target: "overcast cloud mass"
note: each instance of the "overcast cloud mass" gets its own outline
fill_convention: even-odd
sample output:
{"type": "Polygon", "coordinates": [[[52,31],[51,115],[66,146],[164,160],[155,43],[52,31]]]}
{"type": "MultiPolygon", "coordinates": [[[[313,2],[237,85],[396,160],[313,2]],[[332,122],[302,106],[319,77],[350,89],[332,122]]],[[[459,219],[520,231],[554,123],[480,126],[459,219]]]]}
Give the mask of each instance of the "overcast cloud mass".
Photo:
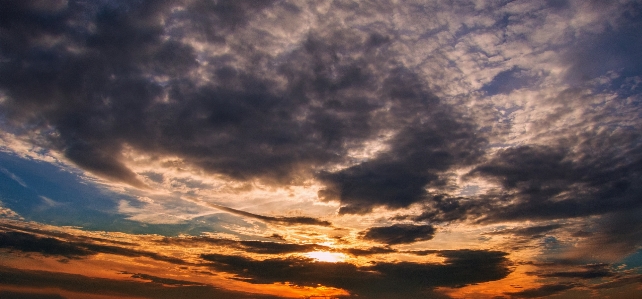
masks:
{"type": "Polygon", "coordinates": [[[373,1],[195,0],[8,0],[0,2],[0,298],[285,298],[549,298],[639,298],[642,294],[642,5],[638,0],[601,1],[559,0],[523,1],[495,0],[373,1]]]}

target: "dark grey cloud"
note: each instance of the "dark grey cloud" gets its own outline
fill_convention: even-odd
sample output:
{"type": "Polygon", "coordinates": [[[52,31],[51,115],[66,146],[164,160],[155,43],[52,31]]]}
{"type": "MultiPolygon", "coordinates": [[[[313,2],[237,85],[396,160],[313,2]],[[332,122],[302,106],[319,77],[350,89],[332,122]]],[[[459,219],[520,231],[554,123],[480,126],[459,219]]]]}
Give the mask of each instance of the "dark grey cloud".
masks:
{"type": "Polygon", "coordinates": [[[361,232],[361,239],[374,241],[390,245],[414,243],[415,242],[430,240],[434,237],[436,230],[432,225],[395,224],[395,225],[383,227],[373,227],[361,232]]]}
{"type": "Polygon", "coordinates": [[[518,236],[537,238],[542,237],[546,233],[564,227],[559,224],[549,224],[545,225],[527,227],[521,228],[507,229],[486,233],[484,234],[493,235],[506,234],[510,234],[518,236]]]}
{"type": "MultiPolygon", "coordinates": [[[[642,203],[637,199],[642,193],[640,186],[642,155],[642,149],[637,143],[638,133],[623,129],[609,137],[592,135],[591,144],[581,144],[574,153],[564,146],[555,147],[547,146],[522,146],[500,150],[488,160],[477,165],[469,172],[468,177],[477,177],[496,182],[501,188],[488,190],[488,192],[468,197],[457,197],[445,195],[434,196],[431,201],[425,201],[425,211],[419,216],[400,216],[420,221],[447,221],[471,219],[482,222],[492,222],[508,220],[539,220],[560,219],[636,211],[642,203]],[[605,149],[606,144],[615,145],[626,148],[625,152],[615,152],[605,149]],[[593,145],[601,139],[603,143],[598,147],[593,145]]],[[[554,228],[545,226],[539,229],[554,228]]]]}
{"type": "Polygon", "coordinates": [[[609,289],[616,288],[636,283],[642,283],[642,275],[636,275],[620,277],[619,277],[611,281],[596,285],[592,286],[591,288],[596,289],[609,289]]]}
{"type": "Polygon", "coordinates": [[[232,32],[242,35],[254,30],[247,27],[254,16],[267,7],[283,5],[292,16],[300,13],[297,8],[274,3],[191,1],[185,10],[171,10],[181,2],[163,1],[87,5],[80,2],[71,1],[54,15],[43,16],[28,6],[6,1],[4,11],[13,11],[17,15],[4,20],[2,29],[2,59],[0,88],[9,98],[2,104],[7,124],[20,134],[37,134],[39,145],[59,151],[79,166],[96,174],[142,188],[146,187],[124,163],[121,153],[125,145],[152,155],[177,155],[187,164],[238,180],[260,179],[270,183],[297,183],[315,171],[337,163],[352,162],[353,166],[338,172],[320,171],[317,177],[328,186],[319,193],[323,200],[339,200],[343,206],[340,213],[365,213],[377,206],[400,208],[425,199],[427,187],[443,188],[449,183],[445,172],[454,167],[471,163],[481,154],[484,139],[476,135],[475,125],[433,95],[419,76],[399,63],[387,47],[393,37],[382,33],[340,28],[309,32],[308,37],[291,51],[276,56],[256,46],[261,42],[269,42],[269,35],[261,35],[265,40],[230,40],[232,32]],[[346,159],[348,151],[392,129],[397,131],[389,142],[390,150],[368,161],[355,163],[346,159]],[[234,49],[232,54],[206,56],[178,39],[187,36],[213,41],[234,49]],[[41,45],[40,40],[57,37],[61,42],[57,46],[41,45]],[[203,78],[192,75],[196,70],[205,74],[203,78]],[[245,67],[244,61],[256,61],[245,67]]]}
{"type": "Polygon", "coordinates": [[[48,255],[58,255],[74,257],[90,255],[94,253],[84,248],[80,248],[69,243],[53,238],[42,238],[36,237],[30,234],[17,232],[0,232],[0,247],[23,251],[26,252],[36,252],[48,255]]]}
{"type": "Polygon", "coordinates": [[[189,281],[172,279],[160,277],[142,273],[136,273],[134,274],[125,272],[121,272],[121,274],[133,274],[129,277],[133,278],[151,281],[151,282],[160,284],[168,286],[207,286],[202,283],[195,282],[189,281]]]}
{"type": "MultiPolygon", "coordinates": [[[[622,76],[613,82],[612,88],[620,89],[626,78],[642,75],[642,35],[639,30],[642,26],[642,6],[639,2],[633,1],[624,6],[613,18],[611,24],[599,24],[606,28],[601,32],[595,33],[587,33],[576,40],[574,44],[564,55],[565,61],[571,65],[566,74],[566,78],[569,83],[576,84],[605,75],[612,70],[622,76]]],[[[608,7],[610,3],[604,3],[594,2],[593,9],[600,10],[608,7]]],[[[622,88],[620,92],[628,95],[632,93],[622,88]]],[[[639,93],[638,89],[633,93],[639,93]]]]}
{"type": "Polygon", "coordinates": [[[0,232],[0,248],[5,248],[27,252],[37,252],[46,255],[53,255],[62,256],[70,258],[80,258],[101,253],[118,255],[130,257],[145,257],[160,261],[181,265],[190,264],[181,259],[163,255],[159,253],[129,248],[121,246],[104,245],[100,244],[61,239],[50,237],[45,237],[23,232],[15,231],[9,231],[5,232],[0,232]]]}
{"type": "Polygon", "coordinates": [[[505,294],[510,295],[513,297],[520,298],[535,298],[544,297],[560,293],[577,287],[577,284],[567,283],[561,283],[557,284],[552,284],[544,285],[540,287],[532,289],[527,289],[522,291],[516,292],[509,292],[505,294]]]}
{"type": "MultiPolygon", "coordinates": [[[[269,296],[224,290],[210,286],[194,285],[165,285],[161,283],[153,283],[99,278],[73,274],[54,272],[18,269],[0,266],[0,281],[2,285],[18,288],[46,288],[57,289],[91,295],[98,295],[113,294],[114,296],[156,298],[179,298],[183,297],[196,298],[239,298],[282,298],[275,296],[269,296]]],[[[149,275],[144,275],[148,279],[155,276],[149,275]]],[[[24,292],[16,292],[22,294],[24,292]]]]}
{"type": "Polygon", "coordinates": [[[446,172],[458,166],[469,165],[481,156],[486,141],[478,133],[475,126],[447,107],[438,104],[438,100],[427,91],[420,88],[421,84],[410,77],[400,81],[391,82],[391,93],[411,109],[402,111],[406,115],[402,117],[410,123],[388,142],[390,150],[373,159],[334,173],[323,172],[318,176],[328,187],[319,192],[319,197],[323,200],[339,200],[343,205],[340,210],[339,214],[361,214],[369,212],[375,207],[382,206],[393,208],[401,208],[430,198],[426,188],[448,189],[449,181],[446,172]]]}
{"type": "Polygon", "coordinates": [[[202,255],[203,259],[212,262],[211,266],[219,270],[235,274],[241,279],[253,283],[263,283],[288,282],[302,286],[317,286],[318,284],[346,289],[352,294],[369,298],[397,298],[394,296],[405,296],[404,298],[418,298],[429,295],[431,289],[440,286],[460,286],[468,284],[500,279],[509,274],[508,263],[504,253],[489,251],[464,251],[445,251],[438,254],[446,258],[445,264],[428,264],[404,262],[396,263],[377,263],[371,266],[356,266],[352,264],[340,262],[336,263],[316,262],[312,259],[302,258],[280,258],[261,260],[256,260],[240,256],[232,256],[217,254],[208,254],[202,255]]]}
{"type": "Polygon", "coordinates": [[[590,279],[608,277],[617,275],[613,271],[608,264],[592,264],[588,265],[582,266],[580,270],[574,271],[551,271],[538,273],[534,273],[541,277],[562,278],[569,278],[590,279]]]}
{"type": "Polygon", "coordinates": [[[366,249],[358,248],[353,248],[345,249],[341,250],[341,252],[349,254],[356,256],[367,256],[377,254],[384,254],[397,252],[397,250],[387,247],[371,247],[366,249]]]}
{"type": "Polygon", "coordinates": [[[114,245],[127,246],[136,246],[137,244],[121,241],[106,239],[102,238],[82,236],[78,236],[73,234],[62,232],[56,232],[22,226],[5,223],[1,223],[0,227],[8,233],[16,233],[25,235],[29,234],[53,239],[55,238],[69,241],[82,242],[106,243],[114,245]]]}
{"type": "Polygon", "coordinates": [[[51,294],[33,293],[25,292],[5,291],[0,291],[0,298],[11,299],[62,299],[66,298],[58,294],[51,294]]]}

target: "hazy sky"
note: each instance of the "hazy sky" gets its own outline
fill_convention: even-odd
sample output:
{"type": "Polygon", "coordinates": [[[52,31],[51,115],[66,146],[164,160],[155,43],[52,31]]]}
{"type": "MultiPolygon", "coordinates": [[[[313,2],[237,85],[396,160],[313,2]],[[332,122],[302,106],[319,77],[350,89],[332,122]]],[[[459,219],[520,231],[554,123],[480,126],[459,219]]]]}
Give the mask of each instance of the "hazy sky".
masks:
{"type": "Polygon", "coordinates": [[[0,298],[302,298],[309,296],[356,298],[642,298],[642,2],[586,0],[511,1],[505,0],[364,1],[172,0],[0,0],[0,298]]]}

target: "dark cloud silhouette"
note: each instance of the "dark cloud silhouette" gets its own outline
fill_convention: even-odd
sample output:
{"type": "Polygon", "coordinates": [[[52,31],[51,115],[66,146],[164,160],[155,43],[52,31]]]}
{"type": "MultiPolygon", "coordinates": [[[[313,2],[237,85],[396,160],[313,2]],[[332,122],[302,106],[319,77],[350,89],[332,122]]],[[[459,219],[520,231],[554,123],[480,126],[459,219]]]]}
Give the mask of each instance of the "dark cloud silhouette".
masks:
{"type": "Polygon", "coordinates": [[[396,77],[389,93],[397,100],[406,105],[408,110],[400,111],[400,117],[410,123],[389,141],[390,150],[373,159],[334,173],[322,172],[318,177],[329,187],[318,192],[321,200],[339,200],[343,205],[340,210],[340,214],[363,214],[371,211],[373,207],[382,206],[393,208],[402,208],[429,198],[427,188],[447,189],[449,182],[445,172],[455,167],[472,163],[483,153],[484,139],[477,135],[475,126],[444,106],[437,105],[438,100],[428,92],[418,88],[420,82],[413,82],[412,77],[398,83],[396,77]]]}
{"type": "Polygon", "coordinates": [[[593,289],[609,289],[616,288],[636,283],[642,283],[642,275],[636,275],[620,277],[619,277],[611,281],[596,285],[590,287],[593,289]]]}
{"type": "MultiPolygon", "coordinates": [[[[28,270],[24,270],[0,266],[0,284],[14,287],[39,288],[52,288],[91,295],[97,295],[114,294],[112,296],[158,298],[179,298],[183,297],[196,298],[239,298],[281,298],[279,297],[224,290],[210,286],[194,285],[166,285],[162,283],[152,283],[91,277],[80,275],[55,272],[28,270]]],[[[148,279],[154,277],[150,275],[142,275],[148,279]]]]}
{"type": "Polygon", "coordinates": [[[447,259],[445,264],[426,264],[405,262],[395,263],[377,263],[371,266],[356,266],[352,264],[340,262],[336,263],[316,262],[312,259],[302,258],[278,258],[262,260],[256,260],[240,256],[233,256],[217,254],[203,254],[202,258],[213,263],[213,268],[238,275],[239,279],[255,283],[271,283],[287,281],[296,285],[305,286],[311,286],[322,285],[343,288],[354,294],[371,298],[391,298],[399,294],[412,298],[428,294],[432,288],[440,286],[460,286],[468,284],[500,279],[509,274],[508,261],[505,257],[506,253],[487,251],[465,251],[443,251],[438,253],[447,259]]]}
{"type": "MultiPolygon", "coordinates": [[[[444,173],[453,167],[469,163],[479,156],[484,139],[475,135],[475,125],[441,102],[425,87],[426,83],[410,70],[401,66],[388,51],[373,51],[391,42],[390,37],[379,33],[365,34],[356,30],[342,29],[310,33],[303,45],[277,59],[248,43],[226,40],[226,34],[245,28],[252,16],[272,3],[193,1],[182,13],[172,9],[182,3],[169,1],[145,1],[133,3],[96,4],[89,9],[83,4],[72,1],[54,15],[42,16],[27,6],[7,1],[4,11],[13,11],[13,16],[4,20],[1,53],[3,58],[1,88],[9,97],[2,104],[10,124],[23,134],[30,133],[28,127],[51,132],[38,141],[41,145],[61,152],[79,166],[96,174],[141,188],[147,188],[124,162],[121,153],[125,145],[149,154],[179,156],[184,163],[238,180],[260,179],[272,183],[296,183],[314,170],[345,161],[347,151],[393,127],[399,130],[389,142],[391,150],[379,156],[339,172],[321,171],[317,176],[328,186],[319,193],[324,200],[338,200],[344,205],[340,213],[364,213],[376,206],[405,207],[426,198],[425,187],[443,187],[448,184],[444,173]],[[210,39],[235,47],[234,55],[204,57],[190,46],[173,39],[174,35],[210,39]],[[258,70],[240,67],[233,61],[246,59],[270,61],[274,68],[258,70]],[[60,46],[43,46],[37,41],[53,36],[64,41],[60,46]],[[203,84],[191,75],[194,70],[206,71],[208,83],[203,84]]],[[[297,9],[289,8],[290,13],[297,15],[297,9]]]]}
{"type": "Polygon", "coordinates": [[[148,280],[154,283],[170,286],[207,286],[202,283],[180,280],[165,278],[151,275],[142,273],[137,273],[135,274],[123,272],[122,274],[132,274],[130,277],[144,280],[148,280]]]}
{"type": "Polygon", "coordinates": [[[273,242],[255,241],[239,241],[239,244],[243,247],[245,251],[250,252],[262,254],[280,254],[298,252],[308,252],[318,250],[328,250],[331,248],[329,247],[316,244],[302,244],[280,243],[273,242]]]}
{"type": "Polygon", "coordinates": [[[86,256],[94,253],[84,248],[80,248],[70,243],[53,238],[42,238],[36,237],[30,234],[17,232],[0,232],[0,247],[5,248],[9,248],[26,252],[37,252],[48,255],[77,256],[86,256]]]}
{"type": "Polygon", "coordinates": [[[564,278],[570,278],[591,279],[598,278],[615,276],[615,274],[612,270],[608,264],[594,264],[590,265],[586,265],[581,267],[583,269],[576,271],[552,271],[550,272],[534,273],[541,277],[564,278]]]}
{"type": "Polygon", "coordinates": [[[58,294],[50,294],[32,293],[24,292],[4,291],[0,291],[0,298],[9,299],[62,299],[66,298],[58,294]]]}
{"type": "Polygon", "coordinates": [[[199,246],[199,244],[208,244],[239,249],[248,252],[263,254],[282,254],[298,252],[308,252],[318,250],[330,250],[331,248],[326,246],[315,244],[298,244],[279,242],[275,242],[251,240],[245,240],[239,241],[235,240],[214,238],[199,236],[200,237],[178,238],[163,238],[157,242],[161,244],[172,244],[186,246],[199,246]]]}
{"type": "Polygon", "coordinates": [[[536,298],[548,296],[560,293],[574,288],[578,286],[578,285],[570,283],[561,283],[559,284],[552,284],[544,285],[540,287],[532,289],[527,289],[522,291],[516,292],[509,292],[505,294],[510,295],[513,297],[520,298],[536,298]]]}
{"type": "MultiPolygon", "coordinates": [[[[481,196],[477,202],[456,201],[470,214],[483,215],[483,221],[538,219],[558,219],[607,214],[614,212],[620,212],[638,208],[642,202],[636,200],[642,191],[639,187],[642,152],[638,146],[624,145],[630,148],[626,156],[605,153],[598,155],[588,153],[598,151],[598,148],[586,148],[587,153],[579,157],[562,148],[527,146],[512,148],[500,151],[497,155],[487,162],[475,167],[469,174],[494,180],[503,187],[503,191],[493,191],[481,196]],[[511,204],[500,204],[508,201],[511,204]]],[[[437,218],[440,214],[434,213],[426,216],[437,218]]]]}
{"type": "Polygon", "coordinates": [[[132,257],[147,257],[156,260],[176,264],[189,264],[181,259],[163,255],[158,253],[140,250],[119,246],[105,245],[85,242],[81,242],[48,237],[43,237],[27,233],[14,231],[0,232],[0,247],[23,251],[24,252],[37,252],[46,255],[56,255],[74,258],[79,258],[100,253],[111,254],[132,257]]]}
{"type": "Polygon", "coordinates": [[[352,248],[341,250],[341,252],[349,254],[356,256],[367,256],[377,254],[384,254],[397,252],[396,250],[388,247],[371,247],[366,249],[356,248],[352,248]]]}
{"type": "Polygon", "coordinates": [[[366,230],[361,233],[361,237],[366,240],[374,241],[390,245],[414,243],[415,242],[430,240],[433,238],[436,231],[432,225],[395,224],[395,225],[383,227],[373,227],[366,230]]]}

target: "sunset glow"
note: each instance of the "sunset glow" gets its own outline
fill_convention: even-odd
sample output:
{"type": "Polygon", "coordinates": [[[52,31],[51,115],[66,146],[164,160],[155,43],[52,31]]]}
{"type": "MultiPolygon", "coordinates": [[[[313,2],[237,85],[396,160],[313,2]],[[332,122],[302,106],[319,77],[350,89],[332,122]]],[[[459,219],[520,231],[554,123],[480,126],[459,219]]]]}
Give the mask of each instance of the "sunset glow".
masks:
{"type": "Polygon", "coordinates": [[[160,0],[0,0],[0,298],[271,299],[290,298],[399,299],[642,298],[642,2],[638,0],[160,0]]]}
{"type": "Polygon", "coordinates": [[[322,251],[317,251],[319,252],[310,252],[304,255],[308,257],[316,260],[322,262],[341,262],[345,260],[346,258],[345,254],[322,251]]]}

